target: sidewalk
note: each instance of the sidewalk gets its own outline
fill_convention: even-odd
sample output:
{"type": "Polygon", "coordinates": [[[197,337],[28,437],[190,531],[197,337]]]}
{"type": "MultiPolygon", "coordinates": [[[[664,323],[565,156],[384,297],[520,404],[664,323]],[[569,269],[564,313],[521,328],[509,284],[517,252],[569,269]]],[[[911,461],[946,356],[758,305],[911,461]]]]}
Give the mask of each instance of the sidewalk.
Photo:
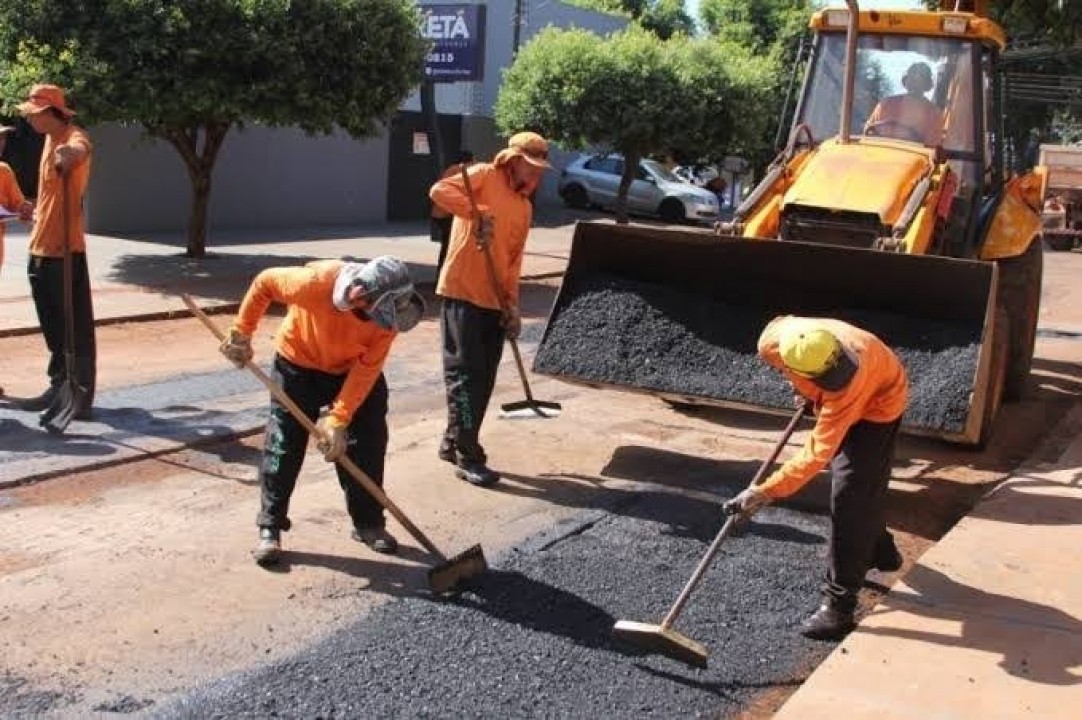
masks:
{"type": "MultiPolygon", "coordinates": [[[[393,253],[408,262],[418,283],[434,283],[438,246],[429,240],[427,224],[419,222],[374,225],[354,228],[314,228],[285,231],[212,232],[207,246],[208,256],[198,261],[183,257],[187,239],[181,235],[145,235],[125,238],[95,235],[87,236],[88,256],[97,324],[140,318],[154,318],[187,313],[178,295],[190,293],[204,309],[238,304],[251,279],[264,268],[280,265],[297,265],[311,260],[349,256],[362,259],[393,253]]],[[[0,337],[38,332],[38,325],[26,276],[27,232],[9,232],[6,238],[7,256],[0,277],[0,337]]],[[[531,231],[523,266],[524,277],[543,276],[563,272],[569,248],[574,216],[557,216],[554,221],[531,231]]],[[[20,228],[13,224],[8,231],[20,228]]]]}
{"type": "Polygon", "coordinates": [[[1082,411],[1081,404],[1063,420],[1054,436],[1075,438],[1055,463],[1025,466],[990,493],[911,569],[854,632],[827,658],[775,716],[779,720],[803,720],[847,718],[901,719],[1035,718],[1072,720],[1082,713],[1082,515],[1082,411]]]}

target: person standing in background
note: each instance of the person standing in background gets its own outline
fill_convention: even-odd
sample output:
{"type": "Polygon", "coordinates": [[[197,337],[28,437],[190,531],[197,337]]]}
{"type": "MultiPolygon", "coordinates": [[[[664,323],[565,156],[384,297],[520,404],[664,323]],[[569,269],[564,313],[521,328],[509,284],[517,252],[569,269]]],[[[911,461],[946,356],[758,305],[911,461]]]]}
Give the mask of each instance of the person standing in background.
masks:
{"type": "MultiPolygon", "coordinates": [[[[0,208],[16,215],[22,222],[28,222],[32,220],[33,205],[25,199],[11,167],[5,162],[0,162],[0,208]]],[[[11,216],[5,216],[0,222],[0,270],[3,266],[5,257],[5,221],[11,216]]],[[[16,128],[9,126],[0,126],[0,155],[3,154],[8,136],[15,132],[16,128]]],[[[0,397],[4,394],[3,386],[0,386],[0,397]]]]}

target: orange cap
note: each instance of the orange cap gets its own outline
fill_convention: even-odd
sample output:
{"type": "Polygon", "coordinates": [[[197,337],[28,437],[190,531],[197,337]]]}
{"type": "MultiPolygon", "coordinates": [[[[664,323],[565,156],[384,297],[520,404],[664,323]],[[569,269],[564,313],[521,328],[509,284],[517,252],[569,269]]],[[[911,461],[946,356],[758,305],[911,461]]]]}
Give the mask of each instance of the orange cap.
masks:
{"type": "Polygon", "coordinates": [[[71,118],[75,113],[67,107],[64,92],[59,86],[48,84],[37,84],[31,88],[28,100],[22,103],[18,107],[19,112],[24,116],[39,113],[51,107],[56,109],[67,118],[71,118]]]}

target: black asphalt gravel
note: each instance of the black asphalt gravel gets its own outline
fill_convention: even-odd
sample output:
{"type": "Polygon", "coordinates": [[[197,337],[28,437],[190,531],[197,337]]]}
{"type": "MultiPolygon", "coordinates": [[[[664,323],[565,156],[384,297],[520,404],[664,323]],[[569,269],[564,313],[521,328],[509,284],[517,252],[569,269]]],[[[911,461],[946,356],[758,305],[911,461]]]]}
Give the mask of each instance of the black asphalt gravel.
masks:
{"type": "Polygon", "coordinates": [[[780,508],[766,509],[741,536],[729,539],[675,627],[711,649],[709,670],[694,670],[674,661],[615,646],[609,633],[617,618],[659,623],[721,524],[719,503],[738,487],[718,489],[718,501],[706,501],[662,490],[636,493],[608,511],[587,510],[576,524],[525,543],[504,557],[468,591],[451,601],[411,596],[394,600],[322,643],[289,660],[210,685],[157,710],[156,718],[494,717],[569,718],[726,716],[734,714],[756,694],[773,687],[798,685],[833,646],[804,640],[794,630],[801,619],[817,606],[827,519],[780,508]]]}
{"type": "MultiPolygon", "coordinates": [[[[700,297],[673,287],[649,284],[604,274],[587,274],[566,280],[557,306],[535,359],[535,372],[592,382],[778,408],[792,407],[792,390],[782,377],[756,356],[756,341],[764,326],[783,310],[766,306],[740,306],[700,297]]],[[[981,326],[919,319],[888,313],[839,308],[833,315],[876,334],[893,348],[907,369],[911,386],[910,404],[903,421],[908,425],[938,431],[957,432],[963,430],[977,365],[981,326]]]]}

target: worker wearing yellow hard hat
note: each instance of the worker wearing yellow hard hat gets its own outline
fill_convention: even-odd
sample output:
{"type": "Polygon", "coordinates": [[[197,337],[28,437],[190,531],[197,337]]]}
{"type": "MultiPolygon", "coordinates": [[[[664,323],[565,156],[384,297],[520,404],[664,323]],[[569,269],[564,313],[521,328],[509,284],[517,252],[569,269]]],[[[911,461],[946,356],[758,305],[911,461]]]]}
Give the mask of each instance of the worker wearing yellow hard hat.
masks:
{"type": "Polygon", "coordinates": [[[904,367],[888,346],[871,333],[836,319],[781,316],[769,323],[758,340],[759,357],[784,374],[798,394],[815,409],[816,423],[803,448],[757,487],[750,487],[725,504],[728,511],[749,514],[772,501],[795,493],[829,464],[832,472],[831,513],[832,525],[823,605],[802,624],[801,633],[814,639],[839,640],[853,628],[857,596],[868,570],[895,571],[901,566],[901,557],[885,524],[885,503],[897,431],[908,401],[908,384],[904,367]]]}

